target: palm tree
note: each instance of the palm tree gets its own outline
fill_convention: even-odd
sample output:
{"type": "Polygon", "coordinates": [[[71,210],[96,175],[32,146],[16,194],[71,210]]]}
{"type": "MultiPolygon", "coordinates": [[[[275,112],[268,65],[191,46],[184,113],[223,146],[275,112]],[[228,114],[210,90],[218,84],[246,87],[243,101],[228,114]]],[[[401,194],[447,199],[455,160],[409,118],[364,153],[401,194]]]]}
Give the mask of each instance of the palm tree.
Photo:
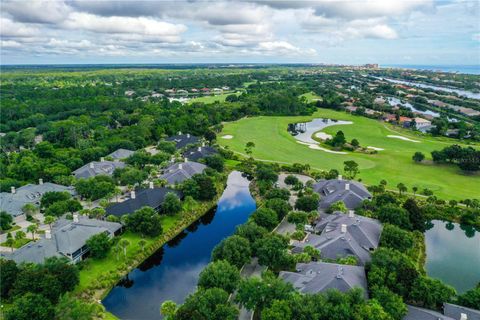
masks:
{"type": "Polygon", "coordinates": [[[120,246],[123,248],[125,259],[126,257],[126,255],[127,251],[126,252],[127,247],[131,244],[130,243],[127,239],[123,239],[119,241],[120,246]]]}
{"type": "Polygon", "coordinates": [[[52,230],[52,225],[56,220],[57,219],[53,216],[46,216],[44,222],[44,223],[49,225],[50,230],[52,230]]]}
{"type": "Polygon", "coordinates": [[[142,239],[138,242],[138,243],[142,249],[142,253],[144,250],[144,248],[146,244],[146,240],[142,239]]]}
{"type": "Polygon", "coordinates": [[[116,255],[116,259],[118,262],[119,258],[119,252],[121,251],[117,244],[114,248],[113,246],[113,250],[116,255]]]}
{"type": "Polygon", "coordinates": [[[15,242],[13,238],[11,233],[9,232],[7,235],[6,245],[11,248],[12,253],[13,251],[15,242]]]}
{"type": "Polygon", "coordinates": [[[27,227],[27,232],[30,232],[32,235],[32,240],[35,240],[35,234],[38,229],[38,225],[36,224],[32,224],[27,227]]]}
{"type": "Polygon", "coordinates": [[[413,188],[412,186],[412,190],[415,197],[417,190],[418,192],[418,187],[414,186],[413,188]]]}
{"type": "Polygon", "coordinates": [[[30,203],[27,203],[22,207],[22,211],[26,216],[30,216],[37,212],[37,208],[34,204],[30,203]]]}
{"type": "Polygon", "coordinates": [[[400,197],[402,194],[402,193],[407,191],[407,187],[402,183],[398,183],[400,184],[397,184],[397,187],[399,191],[400,197]]]}
{"type": "Polygon", "coordinates": [[[15,239],[17,240],[21,240],[25,238],[26,236],[25,232],[24,232],[20,230],[21,231],[17,231],[15,235],[15,239]]]}
{"type": "Polygon", "coordinates": [[[116,201],[117,203],[119,200],[118,198],[122,193],[121,189],[119,187],[115,187],[114,191],[113,192],[114,197],[115,195],[116,201]]]}

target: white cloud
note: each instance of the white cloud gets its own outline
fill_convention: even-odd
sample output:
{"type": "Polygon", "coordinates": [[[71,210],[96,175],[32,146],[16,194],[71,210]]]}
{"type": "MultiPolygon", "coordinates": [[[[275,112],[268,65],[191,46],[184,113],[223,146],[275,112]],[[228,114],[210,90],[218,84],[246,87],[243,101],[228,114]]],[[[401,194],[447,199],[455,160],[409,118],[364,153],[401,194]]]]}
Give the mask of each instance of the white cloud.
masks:
{"type": "Polygon", "coordinates": [[[71,10],[63,1],[44,1],[32,0],[27,2],[15,0],[13,1],[5,1],[2,5],[2,10],[8,13],[17,21],[31,23],[49,23],[51,24],[63,21],[68,15],[71,10]]]}
{"type": "Polygon", "coordinates": [[[18,23],[4,17],[0,17],[0,35],[3,37],[29,37],[37,35],[39,30],[36,28],[27,26],[21,23],[18,23]]]}
{"type": "Polygon", "coordinates": [[[0,47],[4,49],[9,48],[21,48],[22,46],[22,44],[16,41],[12,40],[2,40],[0,43],[0,47]]]}
{"type": "Polygon", "coordinates": [[[180,35],[186,31],[187,27],[181,24],[174,24],[150,18],[140,17],[136,18],[128,17],[117,17],[119,16],[106,17],[98,16],[86,13],[72,13],[63,24],[63,26],[69,29],[79,29],[99,33],[128,34],[156,37],[167,42],[176,42],[180,41],[180,35]]]}

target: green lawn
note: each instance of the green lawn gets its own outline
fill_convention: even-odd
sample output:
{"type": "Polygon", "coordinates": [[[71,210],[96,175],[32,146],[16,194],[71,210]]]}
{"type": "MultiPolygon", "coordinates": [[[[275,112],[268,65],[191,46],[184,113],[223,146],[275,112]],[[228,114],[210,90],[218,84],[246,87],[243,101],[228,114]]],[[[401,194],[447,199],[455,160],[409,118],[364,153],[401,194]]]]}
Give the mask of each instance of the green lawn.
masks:
{"type": "Polygon", "coordinates": [[[309,163],[312,168],[328,170],[333,168],[343,170],[343,162],[347,160],[354,160],[360,165],[360,172],[358,177],[368,184],[378,184],[380,180],[385,179],[388,183],[387,188],[394,189],[397,184],[401,182],[407,185],[410,192],[412,186],[417,186],[421,190],[428,187],[438,196],[445,199],[453,199],[478,198],[480,187],[480,174],[470,175],[464,175],[455,165],[436,165],[431,162],[431,151],[441,149],[446,146],[459,142],[452,139],[425,137],[394,126],[386,125],[382,122],[333,110],[320,109],[313,116],[295,117],[265,117],[245,118],[238,121],[224,124],[224,130],[217,136],[232,135],[234,139],[218,139],[218,143],[224,146],[228,146],[231,150],[243,154],[246,142],[250,141],[254,142],[256,146],[253,151],[253,156],[258,159],[283,163],[309,163]],[[328,127],[324,131],[330,134],[334,134],[339,130],[343,131],[348,141],[354,138],[358,139],[362,147],[370,146],[386,149],[370,156],[362,153],[334,154],[312,149],[298,143],[286,130],[289,123],[308,121],[314,118],[328,118],[353,121],[353,125],[345,125],[328,127]],[[417,164],[412,161],[412,155],[417,151],[423,152],[427,157],[425,163],[417,164]],[[419,143],[390,138],[386,135],[399,135],[420,141],[419,143]]]}
{"type": "Polygon", "coordinates": [[[318,100],[322,100],[322,98],[314,93],[315,92],[311,92],[303,94],[299,97],[304,97],[306,98],[308,102],[313,102],[318,100]]]}
{"type": "MultiPolygon", "coordinates": [[[[18,240],[14,239],[14,243],[13,247],[18,249],[19,248],[23,246],[32,241],[33,240],[25,238],[18,240]]],[[[4,242],[0,244],[0,246],[9,247],[6,242],[4,242]]]]}
{"type": "MultiPolygon", "coordinates": [[[[84,265],[80,273],[80,282],[75,291],[81,291],[94,280],[98,278],[99,274],[108,272],[112,272],[117,269],[118,264],[125,260],[124,257],[123,250],[119,255],[117,261],[117,255],[111,250],[105,259],[88,259],[84,261],[84,265]]],[[[127,248],[127,256],[134,256],[141,250],[142,250],[138,243],[142,239],[140,235],[129,232],[126,232],[118,238],[127,240],[131,243],[127,248]]],[[[164,233],[173,227],[180,219],[179,214],[174,216],[162,216],[162,223],[163,233],[164,233]]],[[[147,242],[145,246],[146,247],[158,239],[156,238],[149,238],[147,237],[143,239],[147,242]]]]}
{"type": "Polygon", "coordinates": [[[232,94],[236,94],[238,93],[231,92],[230,93],[226,93],[218,95],[208,95],[195,98],[188,101],[188,103],[200,102],[203,103],[207,104],[216,102],[216,101],[220,102],[224,102],[227,96],[231,95],[232,94]]]}

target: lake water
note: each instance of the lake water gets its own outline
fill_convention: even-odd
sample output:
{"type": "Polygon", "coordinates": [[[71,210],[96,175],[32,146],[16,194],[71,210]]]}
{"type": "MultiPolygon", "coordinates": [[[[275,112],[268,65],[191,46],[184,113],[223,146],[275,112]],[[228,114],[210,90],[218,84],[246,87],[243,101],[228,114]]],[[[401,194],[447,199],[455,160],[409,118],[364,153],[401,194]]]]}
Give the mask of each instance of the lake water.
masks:
{"type": "Polygon", "coordinates": [[[476,75],[480,74],[480,65],[391,65],[386,67],[398,68],[402,68],[418,70],[423,70],[439,72],[439,71],[443,72],[456,73],[472,74],[476,75]]]}
{"type": "Polygon", "coordinates": [[[386,97],[387,100],[390,105],[393,106],[400,105],[409,109],[413,111],[413,112],[417,112],[425,115],[429,115],[433,117],[439,117],[440,115],[439,113],[429,110],[421,111],[423,110],[416,109],[413,105],[408,102],[403,102],[399,99],[395,97],[386,97]]]}
{"type": "Polygon", "coordinates": [[[475,93],[475,92],[457,89],[450,88],[446,87],[437,86],[426,84],[414,82],[399,80],[387,78],[383,78],[379,77],[379,78],[393,83],[402,84],[410,86],[413,86],[421,88],[426,88],[445,92],[452,93],[456,93],[460,96],[461,96],[474,99],[480,99],[480,93],[475,93]]]}
{"type": "MultiPolygon", "coordinates": [[[[341,125],[352,124],[352,121],[333,120],[329,119],[318,118],[304,124],[306,128],[305,132],[300,132],[293,137],[298,140],[302,142],[313,144],[318,144],[318,142],[312,139],[312,135],[316,132],[321,130],[329,126],[336,125],[341,125]]],[[[295,124],[299,127],[300,127],[300,124],[295,124]]]]}
{"type": "Polygon", "coordinates": [[[480,233],[469,227],[464,227],[457,224],[435,220],[432,221],[433,227],[425,232],[426,251],[427,255],[426,268],[428,276],[442,280],[443,282],[452,286],[460,293],[464,292],[475,287],[480,280],[480,233]]]}
{"type": "Polygon", "coordinates": [[[218,203],[218,208],[200,219],[181,234],[160,249],[136,269],[129,273],[127,277],[114,287],[107,297],[102,301],[107,310],[122,319],[148,320],[161,318],[159,311],[162,302],[166,300],[172,300],[178,303],[183,303],[186,297],[196,289],[199,274],[209,262],[213,248],[222,240],[233,233],[236,226],[244,223],[256,208],[256,204],[249,191],[249,181],[242,176],[240,172],[234,171],[229,175],[227,186],[218,203]]]}

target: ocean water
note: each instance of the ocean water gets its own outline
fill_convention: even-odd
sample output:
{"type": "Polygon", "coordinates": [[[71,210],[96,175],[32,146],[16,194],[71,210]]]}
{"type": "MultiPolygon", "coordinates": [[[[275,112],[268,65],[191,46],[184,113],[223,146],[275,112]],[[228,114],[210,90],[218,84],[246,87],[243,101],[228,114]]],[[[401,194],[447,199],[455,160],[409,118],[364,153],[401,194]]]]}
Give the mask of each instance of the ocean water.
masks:
{"type": "Polygon", "coordinates": [[[402,68],[419,70],[438,71],[456,73],[480,75],[480,64],[478,65],[385,65],[380,67],[402,68]]]}

